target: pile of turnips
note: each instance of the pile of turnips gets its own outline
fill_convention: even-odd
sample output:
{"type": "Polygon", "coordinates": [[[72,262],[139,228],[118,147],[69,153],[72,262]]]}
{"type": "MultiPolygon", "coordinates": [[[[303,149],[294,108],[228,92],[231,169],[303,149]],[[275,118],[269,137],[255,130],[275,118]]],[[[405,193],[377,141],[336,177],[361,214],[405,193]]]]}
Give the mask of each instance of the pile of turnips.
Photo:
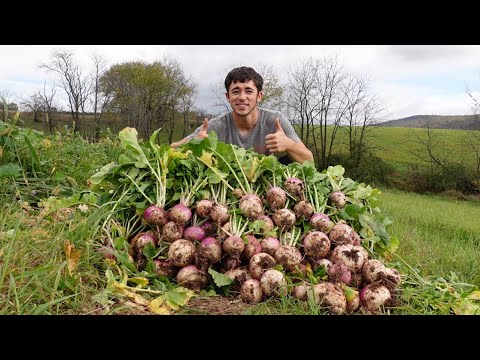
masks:
{"type": "Polygon", "coordinates": [[[218,141],[214,132],[202,140],[193,140],[177,150],[156,142],[156,131],[148,141],[138,141],[136,129],[124,128],[119,135],[123,151],[117,162],[107,164],[89,179],[89,186],[103,198],[102,210],[106,217],[105,223],[111,219],[127,224],[128,234],[121,240],[110,239],[108,244],[114,257],[132,271],[160,279],[166,278],[192,290],[229,288],[229,294],[237,294],[246,303],[258,303],[270,297],[289,296],[316,304],[332,314],[359,312],[368,313],[381,313],[391,304],[398,292],[402,277],[397,270],[386,266],[380,259],[398,245],[385,229],[390,221],[381,214],[377,201],[378,190],[344,177],[344,169],[338,165],[319,172],[312,162],[281,164],[274,155],[266,156],[218,141]]]}

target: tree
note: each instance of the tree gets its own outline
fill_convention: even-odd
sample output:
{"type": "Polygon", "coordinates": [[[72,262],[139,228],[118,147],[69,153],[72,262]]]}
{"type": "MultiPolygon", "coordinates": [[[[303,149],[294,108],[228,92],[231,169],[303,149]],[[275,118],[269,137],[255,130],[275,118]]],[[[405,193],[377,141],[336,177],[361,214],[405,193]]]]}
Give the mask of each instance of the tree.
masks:
{"type": "MultiPolygon", "coordinates": [[[[471,98],[473,102],[471,110],[475,118],[474,125],[472,129],[468,131],[469,135],[469,139],[468,143],[475,155],[476,162],[476,166],[475,170],[478,175],[480,175],[480,102],[473,95],[469,88],[467,88],[467,95],[471,98]]],[[[480,189],[480,181],[477,188],[480,189]]]]}
{"type": "Polygon", "coordinates": [[[93,109],[95,129],[95,138],[98,138],[101,127],[101,121],[102,115],[107,104],[110,100],[110,98],[104,95],[100,90],[100,80],[106,70],[106,60],[102,56],[95,52],[91,54],[94,66],[91,74],[92,88],[92,93],[93,99],[91,99],[93,109]]]}
{"type": "Polygon", "coordinates": [[[297,66],[290,70],[288,75],[289,79],[284,99],[288,109],[289,115],[300,126],[300,135],[303,142],[309,146],[316,159],[317,168],[324,169],[329,165],[337,132],[347,110],[348,100],[344,85],[347,78],[336,56],[331,58],[301,60],[297,66]]]}
{"type": "Polygon", "coordinates": [[[75,130],[81,129],[82,126],[80,114],[85,113],[85,107],[88,97],[89,97],[92,84],[89,78],[83,75],[79,66],[74,63],[73,58],[73,53],[65,50],[60,50],[58,51],[54,51],[50,63],[40,65],[40,68],[46,69],[46,71],[55,73],[59,79],[61,88],[63,89],[68,99],[68,104],[72,117],[76,124],[75,130]]]}

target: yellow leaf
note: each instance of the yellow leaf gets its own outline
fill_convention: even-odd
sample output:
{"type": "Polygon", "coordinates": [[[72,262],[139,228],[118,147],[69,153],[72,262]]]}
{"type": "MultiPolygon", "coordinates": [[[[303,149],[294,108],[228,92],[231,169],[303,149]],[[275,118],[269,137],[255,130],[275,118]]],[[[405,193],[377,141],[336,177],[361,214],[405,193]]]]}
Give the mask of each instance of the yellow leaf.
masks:
{"type": "Polygon", "coordinates": [[[144,298],[140,295],[134,292],[127,289],[126,289],[124,285],[115,281],[113,285],[116,289],[119,294],[127,297],[132,300],[137,304],[144,306],[148,306],[150,302],[144,298]]]}
{"type": "Polygon", "coordinates": [[[139,287],[146,287],[144,286],[148,285],[149,281],[147,278],[143,277],[135,277],[131,278],[128,278],[128,281],[131,282],[135,283],[136,284],[141,286],[139,287]]]}
{"type": "Polygon", "coordinates": [[[73,271],[75,268],[79,260],[81,252],[81,250],[75,250],[75,248],[73,244],[71,244],[69,240],[65,240],[64,243],[64,252],[66,256],[67,260],[67,267],[69,275],[72,276],[73,271]]]}
{"type": "Polygon", "coordinates": [[[465,299],[458,303],[457,302],[458,306],[453,305],[452,308],[454,311],[455,315],[479,315],[480,313],[480,306],[472,304],[471,302],[466,299],[465,299]]]}
{"type": "Polygon", "coordinates": [[[468,299],[473,300],[480,300],[480,291],[475,291],[473,292],[467,296],[468,299]]]}
{"type": "Polygon", "coordinates": [[[170,310],[166,307],[161,305],[165,304],[165,300],[163,296],[159,296],[151,301],[149,305],[148,304],[148,309],[153,313],[159,315],[171,315],[171,314],[170,310]]]}
{"type": "Polygon", "coordinates": [[[201,158],[200,156],[198,159],[207,165],[213,166],[213,164],[212,153],[211,153],[204,151],[203,150],[201,158]]]}

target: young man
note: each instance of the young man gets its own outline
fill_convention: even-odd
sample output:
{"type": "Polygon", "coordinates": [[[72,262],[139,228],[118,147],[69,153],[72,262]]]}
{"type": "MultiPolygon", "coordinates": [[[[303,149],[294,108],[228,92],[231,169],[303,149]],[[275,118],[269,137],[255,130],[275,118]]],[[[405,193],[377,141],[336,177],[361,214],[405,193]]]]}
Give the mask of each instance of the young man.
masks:
{"type": "Polygon", "coordinates": [[[262,108],[257,106],[263,96],[263,78],[251,67],[238,67],[228,73],[225,80],[226,97],[233,110],[220,115],[210,121],[205,119],[202,126],[198,127],[192,134],[177,142],[172,143],[171,147],[177,147],[189,141],[195,137],[201,139],[208,137],[208,132],[215,131],[220,141],[237,145],[246,149],[252,148],[258,153],[269,155],[277,153],[286,153],[291,161],[302,163],[307,160],[313,160],[312,152],[308,150],[296,133],[293,127],[282,113],[272,110],[262,108]]]}

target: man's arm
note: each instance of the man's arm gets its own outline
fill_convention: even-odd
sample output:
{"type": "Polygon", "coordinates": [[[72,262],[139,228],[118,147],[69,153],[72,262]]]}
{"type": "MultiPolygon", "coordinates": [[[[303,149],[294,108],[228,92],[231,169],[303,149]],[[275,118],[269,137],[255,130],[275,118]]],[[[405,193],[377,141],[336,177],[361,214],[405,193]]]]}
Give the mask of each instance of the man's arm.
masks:
{"type": "Polygon", "coordinates": [[[273,134],[266,135],[265,139],[267,148],[271,153],[280,152],[287,152],[287,153],[291,160],[301,163],[305,161],[313,161],[313,155],[311,151],[307,148],[301,140],[296,142],[288,137],[285,133],[280,123],[280,119],[278,117],[275,121],[275,126],[277,131],[273,134]]]}
{"type": "Polygon", "coordinates": [[[192,136],[197,132],[195,131],[190,135],[176,142],[171,143],[169,147],[175,148],[184,144],[194,138],[202,139],[208,137],[208,132],[207,134],[208,126],[208,120],[206,117],[200,129],[196,135],[197,136],[192,136]]]}

